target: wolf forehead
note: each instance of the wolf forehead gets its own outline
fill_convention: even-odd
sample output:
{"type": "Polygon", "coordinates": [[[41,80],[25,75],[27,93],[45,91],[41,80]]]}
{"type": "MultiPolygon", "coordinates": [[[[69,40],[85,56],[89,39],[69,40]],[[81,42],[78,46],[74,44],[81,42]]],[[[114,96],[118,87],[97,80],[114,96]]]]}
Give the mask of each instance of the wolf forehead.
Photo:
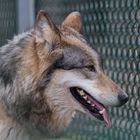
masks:
{"type": "Polygon", "coordinates": [[[67,28],[61,26],[61,28],[57,27],[59,28],[60,36],[61,40],[60,38],[59,42],[56,42],[56,44],[52,44],[53,49],[59,47],[59,45],[63,52],[63,57],[57,61],[56,66],[62,68],[66,69],[79,68],[92,65],[100,65],[101,57],[96,50],[92,48],[82,35],[77,32],[75,32],[75,30],[67,28]],[[57,43],[59,44],[57,47],[57,43]]]}
{"type": "Polygon", "coordinates": [[[101,57],[96,50],[92,48],[89,44],[84,38],[81,34],[78,33],[73,30],[70,31],[70,29],[65,29],[64,33],[63,30],[60,29],[61,35],[62,33],[61,40],[62,44],[60,43],[62,46],[63,54],[63,58],[62,58],[58,61],[57,62],[57,66],[59,67],[63,67],[65,69],[80,68],[93,65],[98,66],[101,64],[101,57]]]}

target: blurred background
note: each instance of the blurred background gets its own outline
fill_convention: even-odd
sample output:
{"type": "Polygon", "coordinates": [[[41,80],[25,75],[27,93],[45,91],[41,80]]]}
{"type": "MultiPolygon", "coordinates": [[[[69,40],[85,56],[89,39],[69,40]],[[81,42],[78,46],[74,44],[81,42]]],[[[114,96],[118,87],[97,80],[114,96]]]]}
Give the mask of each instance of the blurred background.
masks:
{"type": "Polygon", "coordinates": [[[27,30],[32,27],[37,13],[40,9],[46,10],[55,22],[55,23],[60,24],[63,20],[66,15],[72,11],[78,10],[77,11],[81,12],[83,21],[83,32],[85,36],[92,46],[94,46],[103,57],[104,61],[104,66],[105,72],[129,94],[130,99],[128,103],[124,106],[120,108],[109,108],[110,117],[112,122],[112,127],[109,129],[105,128],[104,123],[97,122],[93,120],[87,116],[80,114],[75,118],[73,122],[68,129],[68,130],[60,140],[64,139],[77,140],[140,140],[140,0],[0,0],[0,46],[6,43],[8,39],[12,39],[13,35],[14,35],[27,30]]]}

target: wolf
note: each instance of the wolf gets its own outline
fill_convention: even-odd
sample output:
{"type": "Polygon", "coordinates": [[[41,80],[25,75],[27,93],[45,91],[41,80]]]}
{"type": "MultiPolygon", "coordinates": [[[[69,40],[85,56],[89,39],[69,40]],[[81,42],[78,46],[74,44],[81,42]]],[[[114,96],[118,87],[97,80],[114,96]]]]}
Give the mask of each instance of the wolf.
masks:
{"type": "Polygon", "coordinates": [[[79,111],[94,117],[105,122],[106,127],[110,127],[111,123],[107,111],[107,106],[120,106],[124,104],[128,101],[128,95],[104,73],[102,66],[102,60],[100,55],[89,44],[84,38],[81,32],[82,24],[80,12],[75,11],[69,14],[62,23],[61,25],[55,25],[50,16],[46,12],[41,10],[38,14],[33,28],[28,31],[16,36],[5,45],[0,48],[0,140],[40,140],[52,138],[60,136],[66,129],[74,117],[76,112],[79,111]]]}

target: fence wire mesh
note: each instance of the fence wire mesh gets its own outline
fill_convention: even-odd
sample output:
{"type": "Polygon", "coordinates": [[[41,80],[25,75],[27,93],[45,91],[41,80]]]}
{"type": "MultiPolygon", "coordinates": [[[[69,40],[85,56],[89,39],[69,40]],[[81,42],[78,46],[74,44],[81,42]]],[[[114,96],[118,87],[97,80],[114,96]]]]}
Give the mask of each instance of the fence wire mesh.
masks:
{"type": "Polygon", "coordinates": [[[138,0],[75,0],[71,0],[67,1],[63,0],[57,0],[53,1],[49,0],[44,0],[40,1],[37,1],[36,5],[37,11],[42,8],[48,11],[53,18],[60,23],[66,14],[76,10],[81,12],[83,20],[83,27],[84,33],[87,38],[93,46],[97,48],[98,52],[103,55],[104,63],[104,68],[108,75],[117,83],[129,94],[130,98],[129,102],[124,106],[120,108],[109,108],[109,111],[112,123],[112,127],[109,129],[105,128],[104,124],[94,121],[85,115],[81,114],[77,117],[71,125],[67,134],[66,133],[66,137],[75,140],[140,140],[140,1],[138,0]]]}
{"type": "Polygon", "coordinates": [[[14,33],[15,35],[17,26],[16,22],[17,20],[16,17],[17,12],[16,11],[16,0],[0,0],[0,46],[7,42],[8,41],[5,39],[10,39],[13,35],[14,33]]]}
{"type": "Polygon", "coordinates": [[[66,14],[65,11],[65,7],[67,3],[66,1],[66,4],[64,0],[36,0],[35,4],[35,8],[36,14],[37,16],[37,12],[41,9],[45,9],[44,10],[48,11],[49,14],[53,20],[53,22],[54,20],[56,24],[60,24],[61,20],[62,21],[66,14]]]}
{"type": "MultiPolygon", "coordinates": [[[[68,0],[70,1],[62,0],[36,0],[35,6],[36,12],[40,9],[44,9],[48,11],[56,23],[60,23],[69,12],[77,10],[81,12],[83,20],[83,30],[84,34],[89,41],[102,55],[104,59],[104,68],[108,75],[124,89],[128,93],[130,98],[128,103],[124,106],[120,108],[109,108],[109,112],[112,123],[112,127],[109,129],[105,128],[104,124],[97,122],[93,120],[87,116],[80,114],[74,120],[64,137],[68,139],[75,140],[140,140],[140,0],[74,0],[68,0]]],[[[17,13],[16,9],[17,1],[15,0],[0,0],[0,45],[4,44],[7,38],[10,39],[17,30],[17,21],[16,17],[17,13]]]]}

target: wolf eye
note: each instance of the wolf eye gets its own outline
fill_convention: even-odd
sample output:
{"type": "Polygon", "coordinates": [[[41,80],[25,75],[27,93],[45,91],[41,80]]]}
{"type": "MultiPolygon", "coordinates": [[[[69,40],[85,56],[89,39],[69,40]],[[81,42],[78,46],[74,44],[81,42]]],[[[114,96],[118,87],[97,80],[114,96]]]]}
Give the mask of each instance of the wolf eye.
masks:
{"type": "Polygon", "coordinates": [[[86,67],[89,71],[96,72],[96,70],[94,66],[95,65],[91,65],[86,67]]]}

